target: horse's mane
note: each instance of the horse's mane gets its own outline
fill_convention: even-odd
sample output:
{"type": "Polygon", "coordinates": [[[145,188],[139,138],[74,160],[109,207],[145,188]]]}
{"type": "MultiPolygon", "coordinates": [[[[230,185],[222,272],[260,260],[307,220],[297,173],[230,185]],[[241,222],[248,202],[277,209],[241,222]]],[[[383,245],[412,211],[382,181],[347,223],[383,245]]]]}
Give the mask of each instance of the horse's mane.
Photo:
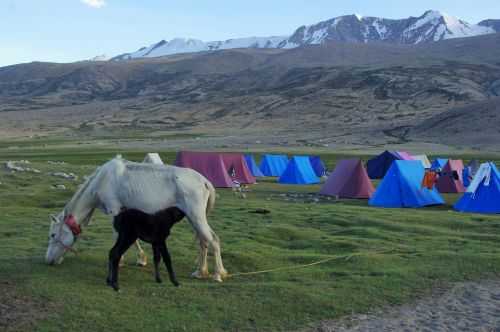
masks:
{"type": "Polygon", "coordinates": [[[78,189],[67,204],[65,206],[63,210],[65,216],[67,216],[69,211],[73,210],[74,206],[75,206],[77,201],[80,200],[80,199],[88,187],[92,180],[96,178],[98,173],[101,169],[101,167],[98,167],[91,175],[87,177],[86,181],[81,184],[78,189]]]}

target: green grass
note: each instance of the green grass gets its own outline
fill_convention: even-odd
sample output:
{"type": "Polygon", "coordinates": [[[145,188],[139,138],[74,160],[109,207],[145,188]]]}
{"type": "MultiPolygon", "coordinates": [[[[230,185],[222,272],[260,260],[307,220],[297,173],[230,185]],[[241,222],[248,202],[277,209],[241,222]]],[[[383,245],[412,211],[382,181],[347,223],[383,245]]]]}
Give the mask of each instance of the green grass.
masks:
{"type": "MultiPolygon", "coordinates": [[[[53,309],[45,320],[39,322],[34,329],[38,331],[70,330],[75,331],[119,330],[124,331],[196,331],[287,330],[300,328],[323,319],[332,319],[356,312],[365,312],[376,307],[403,303],[428,292],[437,283],[495,277],[500,271],[500,216],[463,214],[452,211],[451,204],[458,199],[459,195],[445,195],[447,205],[422,209],[387,209],[369,208],[365,200],[322,201],[318,203],[285,200],[281,194],[296,192],[318,192],[319,186],[285,186],[268,179],[252,187],[246,199],[237,198],[228,190],[218,190],[219,197],[209,221],[222,240],[224,262],[230,273],[255,271],[283,267],[295,267],[332,256],[366,252],[372,254],[336,260],[320,265],[257,275],[235,277],[220,284],[210,281],[191,280],[188,276],[193,270],[198,249],[191,231],[185,221],[174,227],[169,243],[175,269],[182,285],[178,289],[169,284],[166,272],[162,272],[165,282],[161,285],[154,282],[151,266],[141,268],[133,266],[134,250],[127,256],[128,265],[120,270],[122,292],[118,294],[105,285],[107,254],[112,244],[110,219],[99,212],[78,243],[79,255],[68,254],[62,265],[55,267],[45,266],[43,259],[47,244],[49,213],[59,212],[76,188],[76,183],[46,175],[47,171],[55,169],[84,175],[90,173],[95,167],[118,152],[104,148],[81,148],[76,150],[62,147],[46,149],[0,150],[0,160],[27,159],[33,162],[31,166],[42,170],[42,174],[12,174],[0,170],[0,279],[15,282],[18,291],[42,303],[48,302],[53,309]],[[69,187],[67,191],[52,190],[50,186],[60,182],[69,187]],[[267,215],[250,213],[259,207],[272,211],[267,215]],[[46,160],[67,161],[67,165],[49,165],[46,160]]],[[[142,160],[144,151],[120,151],[129,159],[142,160]]],[[[323,156],[330,167],[342,156],[331,154],[323,156]]],[[[175,154],[166,151],[161,156],[172,163],[175,154]]],[[[150,247],[145,246],[151,259],[150,247]]]]}

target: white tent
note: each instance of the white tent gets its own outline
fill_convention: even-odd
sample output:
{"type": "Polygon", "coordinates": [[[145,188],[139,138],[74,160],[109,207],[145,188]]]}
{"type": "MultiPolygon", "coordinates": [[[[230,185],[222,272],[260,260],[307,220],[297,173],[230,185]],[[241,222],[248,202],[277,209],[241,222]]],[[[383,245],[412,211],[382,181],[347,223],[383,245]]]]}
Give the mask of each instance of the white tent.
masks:
{"type": "Polygon", "coordinates": [[[164,165],[164,163],[158,153],[148,153],[143,161],[145,163],[157,164],[164,165]]]}
{"type": "Polygon", "coordinates": [[[418,160],[421,161],[422,164],[425,169],[431,168],[431,163],[427,156],[425,155],[415,155],[413,156],[414,160],[418,160]]]}

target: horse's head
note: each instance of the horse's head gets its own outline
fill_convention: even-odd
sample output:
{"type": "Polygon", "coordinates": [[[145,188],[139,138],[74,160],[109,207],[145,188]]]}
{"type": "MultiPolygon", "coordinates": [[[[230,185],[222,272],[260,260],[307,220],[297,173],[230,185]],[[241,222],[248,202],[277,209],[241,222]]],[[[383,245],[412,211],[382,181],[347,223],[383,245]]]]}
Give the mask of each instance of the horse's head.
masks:
{"type": "Polygon", "coordinates": [[[51,265],[62,263],[64,254],[68,251],[72,249],[77,237],[81,232],[79,224],[77,223],[72,215],[66,216],[62,213],[57,216],[51,215],[50,217],[51,221],[49,233],[49,242],[46,255],[46,262],[51,265]]]}

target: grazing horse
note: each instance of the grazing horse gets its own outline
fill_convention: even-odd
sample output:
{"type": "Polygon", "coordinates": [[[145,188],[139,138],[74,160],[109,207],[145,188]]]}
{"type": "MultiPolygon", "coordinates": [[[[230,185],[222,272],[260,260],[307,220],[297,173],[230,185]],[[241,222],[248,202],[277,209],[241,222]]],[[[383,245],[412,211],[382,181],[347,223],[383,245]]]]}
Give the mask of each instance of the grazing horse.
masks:
{"type": "Polygon", "coordinates": [[[106,214],[114,217],[121,213],[123,208],[139,210],[151,215],[169,208],[176,207],[185,214],[199,241],[200,249],[197,269],[191,276],[205,279],[208,275],[207,257],[209,245],[213,250],[215,262],[214,280],[221,281],[227,274],[222,262],[219,238],[207,223],[207,214],[213,207],[215,203],[215,190],[213,186],[207,179],[197,172],[191,169],[172,166],[129,162],[118,156],[97,169],[78,190],[60,213],[56,216],[51,216],[52,220],[49,233],[49,243],[46,255],[47,264],[60,264],[66,251],[70,251],[81,232],[81,226],[87,226],[95,209],[99,208],[106,214]]]}
{"type": "Polygon", "coordinates": [[[166,240],[169,236],[171,227],[176,223],[183,219],[185,215],[180,209],[173,207],[150,215],[135,209],[124,210],[119,215],[114,218],[114,227],[118,234],[118,238],[115,244],[109,253],[109,270],[107,280],[108,285],[117,291],[119,290],[118,281],[118,268],[120,259],[124,252],[139,238],[144,241],[152,244],[154,259],[155,278],[158,283],[162,282],[159,272],[159,263],[162,257],[168,271],[170,280],[175,286],[180,286],[174,273],[169,252],[166,244],[166,240]]]}

